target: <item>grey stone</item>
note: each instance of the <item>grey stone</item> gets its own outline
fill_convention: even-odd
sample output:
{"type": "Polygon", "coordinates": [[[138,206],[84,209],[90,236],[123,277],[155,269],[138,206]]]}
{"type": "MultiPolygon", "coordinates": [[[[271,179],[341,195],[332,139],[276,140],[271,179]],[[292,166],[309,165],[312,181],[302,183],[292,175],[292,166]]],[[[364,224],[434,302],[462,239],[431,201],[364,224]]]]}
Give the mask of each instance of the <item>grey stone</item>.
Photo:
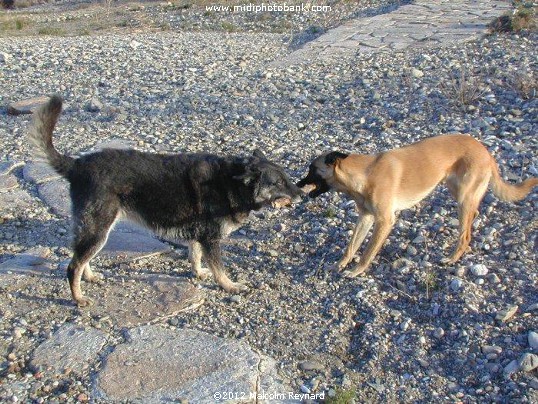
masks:
{"type": "Polygon", "coordinates": [[[303,371],[320,371],[324,369],[324,365],[320,363],[315,361],[309,360],[307,360],[300,363],[299,366],[303,371]]]}
{"type": "Polygon", "coordinates": [[[161,321],[174,316],[184,311],[191,310],[199,306],[204,302],[205,296],[204,292],[190,283],[180,278],[162,275],[134,275],[129,277],[109,276],[105,285],[91,285],[85,284],[85,290],[88,296],[95,302],[88,310],[93,316],[107,317],[112,324],[119,327],[131,327],[161,321]]]}
{"type": "Polygon", "coordinates": [[[116,230],[112,231],[106,244],[99,254],[99,255],[110,259],[131,260],[157,255],[171,251],[170,246],[150,236],[143,232],[121,232],[116,230]]]}
{"type": "Polygon", "coordinates": [[[52,208],[53,212],[61,216],[68,217],[71,215],[71,205],[69,191],[69,186],[67,180],[59,180],[49,181],[42,184],[38,187],[38,194],[43,201],[52,208]]]}
{"type": "Polygon", "coordinates": [[[42,97],[37,97],[24,100],[12,103],[8,105],[7,110],[8,114],[13,115],[29,114],[33,113],[35,109],[36,109],[47,102],[49,98],[48,96],[40,96],[42,97]]]}
{"type": "Polygon", "coordinates": [[[10,174],[13,170],[25,164],[22,162],[15,161],[11,160],[6,160],[1,162],[0,163],[0,177],[6,175],[10,174]]]}
{"type": "Polygon", "coordinates": [[[36,247],[28,250],[23,253],[19,254],[12,258],[0,263],[0,286],[5,287],[13,283],[13,277],[23,275],[36,275],[51,274],[51,267],[49,262],[46,258],[50,256],[50,249],[43,247],[36,247]]]}
{"type": "Polygon", "coordinates": [[[4,52],[0,52],[0,63],[5,64],[6,64],[11,61],[12,57],[9,53],[4,52]]]}
{"type": "Polygon", "coordinates": [[[498,354],[502,353],[502,348],[498,346],[487,345],[483,345],[481,348],[483,354],[495,354],[500,355],[498,354]]]}
{"type": "Polygon", "coordinates": [[[17,179],[14,175],[8,174],[10,175],[0,175],[0,193],[6,192],[6,191],[14,189],[18,187],[18,183],[17,179]]]}
{"type": "Polygon", "coordinates": [[[519,368],[524,372],[530,372],[535,369],[538,368],[538,356],[534,354],[528,353],[524,353],[520,358],[518,362],[519,368]]]}
{"type": "Polygon", "coordinates": [[[538,350],[538,333],[534,331],[529,331],[528,336],[528,342],[530,347],[534,350],[538,350]]]}
{"type": "Polygon", "coordinates": [[[474,264],[476,265],[472,265],[470,271],[476,276],[484,276],[488,274],[488,268],[483,264],[474,264]]]}
{"type": "Polygon", "coordinates": [[[503,375],[505,379],[509,379],[514,374],[519,371],[519,364],[517,360],[513,360],[507,364],[504,368],[503,371],[503,375]]]}
{"type": "Polygon", "coordinates": [[[86,110],[89,112],[98,112],[102,110],[104,106],[100,100],[94,97],[86,104],[86,110]]]}
{"type": "Polygon", "coordinates": [[[0,192],[0,215],[4,215],[12,211],[17,210],[24,209],[30,206],[33,202],[33,198],[25,191],[19,188],[17,188],[4,192],[0,192]]]}
{"type": "Polygon", "coordinates": [[[411,75],[416,78],[422,78],[424,76],[424,72],[421,70],[416,68],[412,68],[411,71],[411,75]]]}
{"type": "Polygon", "coordinates": [[[445,335],[445,332],[443,328],[439,327],[434,330],[433,335],[435,338],[440,339],[445,335]]]}
{"type": "Polygon", "coordinates": [[[507,322],[508,321],[514,316],[518,309],[518,305],[513,305],[509,306],[505,309],[499,311],[496,315],[496,320],[503,322],[507,322]]]}
{"type": "Polygon", "coordinates": [[[188,329],[170,330],[155,326],[145,326],[129,330],[126,343],[118,345],[114,351],[107,357],[103,369],[98,373],[94,387],[96,398],[107,400],[138,400],[150,403],[181,399],[186,400],[190,403],[215,402],[215,392],[256,392],[260,378],[259,366],[262,361],[260,355],[253,351],[243,342],[222,339],[202,332],[188,329]]]}
{"type": "Polygon", "coordinates": [[[107,339],[107,335],[103,332],[93,328],[87,328],[73,324],[68,323],[63,325],[55,332],[51,338],[40,345],[35,350],[30,364],[34,368],[52,372],[56,374],[61,374],[67,371],[71,371],[76,374],[81,374],[83,369],[88,367],[97,360],[97,356],[106,343],[107,339]]]}
{"type": "Polygon", "coordinates": [[[59,174],[45,162],[28,162],[23,169],[23,176],[26,181],[33,182],[36,184],[41,184],[41,183],[61,178],[61,175],[59,174]]]}
{"type": "Polygon", "coordinates": [[[463,285],[463,281],[460,279],[456,278],[451,281],[450,286],[451,290],[452,290],[455,292],[459,291],[463,285]]]}

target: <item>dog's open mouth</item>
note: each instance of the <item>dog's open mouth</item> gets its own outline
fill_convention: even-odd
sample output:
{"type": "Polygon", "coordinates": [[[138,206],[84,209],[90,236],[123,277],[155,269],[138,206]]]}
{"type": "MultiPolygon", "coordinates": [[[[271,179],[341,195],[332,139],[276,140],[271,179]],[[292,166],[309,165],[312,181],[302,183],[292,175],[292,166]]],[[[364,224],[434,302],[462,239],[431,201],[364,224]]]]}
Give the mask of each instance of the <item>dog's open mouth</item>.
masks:
{"type": "Polygon", "coordinates": [[[272,207],[275,208],[280,208],[284,207],[289,206],[291,205],[292,201],[290,198],[286,197],[282,197],[282,198],[275,199],[275,200],[271,202],[272,207]]]}

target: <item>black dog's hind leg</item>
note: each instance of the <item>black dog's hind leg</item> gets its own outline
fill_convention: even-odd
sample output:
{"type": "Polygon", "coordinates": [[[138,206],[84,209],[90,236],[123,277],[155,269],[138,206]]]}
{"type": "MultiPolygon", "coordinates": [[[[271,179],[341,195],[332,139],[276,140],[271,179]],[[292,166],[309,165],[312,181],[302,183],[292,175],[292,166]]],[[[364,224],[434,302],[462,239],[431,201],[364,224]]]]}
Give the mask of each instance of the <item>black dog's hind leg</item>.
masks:
{"type": "Polygon", "coordinates": [[[221,246],[218,240],[214,241],[200,241],[205,258],[214,276],[216,282],[225,290],[230,293],[237,293],[247,291],[248,287],[240,283],[232,282],[228,277],[225,272],[221,254],[221,246]]]}
{"type": "Polygon", "coordinates": [[[103,247],[106,243],[110,230],[117,217],[117,209],[109,209],[106,211],[94,211],[90,214],[83,214],[77,218],[75,224],[74,253],[67,270],[67,274],[73,298],[79,307],[84,307],[92,304],[91,299],[86,298],[82,293],[80,283],[83,274],[92,281],[96,280],[97,276],[89,267],[89,262],[103,247]]]}

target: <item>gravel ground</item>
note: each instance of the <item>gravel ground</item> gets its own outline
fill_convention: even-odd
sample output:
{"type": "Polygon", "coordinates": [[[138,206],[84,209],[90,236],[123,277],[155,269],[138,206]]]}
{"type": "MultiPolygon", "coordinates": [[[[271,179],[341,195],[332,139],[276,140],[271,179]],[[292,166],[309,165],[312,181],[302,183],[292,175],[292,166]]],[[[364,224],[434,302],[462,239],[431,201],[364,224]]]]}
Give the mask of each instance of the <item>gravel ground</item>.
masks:
{"type": "Polygon", "coordinates": [[[11,11],[0,17],[0,36],[53,35],[59,36],[80,35],[88,35],[96,32],[111,31],[194,31],[284,33],[290,45],[296,47],[307,41],[314,39],[328,30],[350,19],[362,16],[369,16],[390,11],[399,5],[409,3],[409,0],[319,0],[314,3],[301,0],[290,0],[285,3],[289,6],[303,6],[310,7],[312,3],[319,7],[331,7],[326,11],[315,11],[310,8],[300,12],[255,11],[233,11],[233,6],[262,5],[270,5],[278,3],[261,0],[228,0],[218,1],[204,0],[160,2],[156,1],[117,1],[112,8],[106,7],[106,2],[94,1],[63,0],[56,2],[50,2],[11,11]]]}
{"type": "MultiPolygon", "coordinates": [[[[476,42],[445,48],[379,54],[282,69],[266,67],[289,52],[286,33],[183,33],[172,32],[97,36],[0,39],[0,49],[11,56],[0,72],[0,106],[10,101],[57,91],[68,103],[55,136],[57,147],[74,155],[109,137],[133,140],[142,151],[207,151],[225,154],[244,154],[258,147],[298,180],[315,154],[331,149],[369,153],[396,147],[443,132],[466,131],[486,143],[508,179],[515,180],[537,175],[538,139],[536,80],[538,51],[536,34],[492,36],[476,42]],[[103,104],[99,112],[88,112],[92,98],[103,104]]],[[[440,402],[537,402],[537,370],[509,375],[513,361],[532,351],[528,341],[529,331],[538,331],[538,307],[536,259],[538,197],[536,192],[520,203],[508,204],[486,195],[473,231],[472,251],[454,266],[439,266],[456,241],[457,226],[455,204],[442,187],[415,208],[404,212],[367,277],[348,281],[329,270],[343,252],[356,219],[352,202],[334,193],[281,211],[267,210],[257,213],[224,249],[229,275],[253,286],[248,295],[231,297],[208,282],[199,284],[208,290],[206,303],[196,311],[171,319],[168,326],[200,329],[219,336],[245,339],[252,347],[280,361],[282,374],[294,387],[318,391],[356,388],[359,402],[433,401],[440,402]],[[517,304],[517,313],[505,322],[497,319],[499,312],[517,304]]],[[[87,398],[89,376],[66,376],[60,380],[45,380],[26,366],[32,350],[60,324],[72,320],[95,325],[95,321],[71,306],[59,307],[43,302],[39,308],[22,317],[9,309],[10,298],[0,288],[0,348],[1,358],[0,400],[34,399],[44,403],[87,398]]],[[[28,207],[8,206],[2,218],[0,252],[3,260],[31,246],[48,246],[58,264],[69,256],[69,223],[53,214],[36,198],[28,207]]],[[[24,135],[29,118],[7,116],[3,109],[0,124],[0,146],[7,160],[26,161],[29,155],[24,135]]],[[[167,255],[118,267],[97,258],[94,268],[123,274],[150,271],[174,274],[188,272],[185,249],[178,248],[179,261],[167,255]]],[[[55,294],[68,298],[67,287],[60,281],[55,294]]],[[[21,181],[22,187],[35,196],[34,186],[21,181]]]]}

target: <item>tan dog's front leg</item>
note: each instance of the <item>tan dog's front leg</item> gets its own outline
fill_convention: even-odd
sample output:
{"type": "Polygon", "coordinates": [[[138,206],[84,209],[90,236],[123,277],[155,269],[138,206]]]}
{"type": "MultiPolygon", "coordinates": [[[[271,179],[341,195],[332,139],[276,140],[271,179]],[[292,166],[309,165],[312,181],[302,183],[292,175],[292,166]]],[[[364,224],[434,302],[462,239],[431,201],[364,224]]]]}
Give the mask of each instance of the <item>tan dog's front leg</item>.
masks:
{"type": "Polygon", "coordinates": [[[359,218],[354,230],[351,240],[342,259],[338,262],[337,266],[339,271],[343,270],[353,258],[353,257],[362,244],[372,226],[374,222],[374,216],[368,213],[364,213],[359,218]]]}
{"type": "Polygon", "coordinates": [[[352,278],[357,276],[362,273],[366,272],[369,266],[381,248],[384,242],[390,233],[394,223],[394,216],[393,214],[387,218],[385,217],[375,220],[374,228],[371,239],[368,244],[366,249],[358,265],[354,269],[353,271],[345,271],[344,276],[352,278]]]}

